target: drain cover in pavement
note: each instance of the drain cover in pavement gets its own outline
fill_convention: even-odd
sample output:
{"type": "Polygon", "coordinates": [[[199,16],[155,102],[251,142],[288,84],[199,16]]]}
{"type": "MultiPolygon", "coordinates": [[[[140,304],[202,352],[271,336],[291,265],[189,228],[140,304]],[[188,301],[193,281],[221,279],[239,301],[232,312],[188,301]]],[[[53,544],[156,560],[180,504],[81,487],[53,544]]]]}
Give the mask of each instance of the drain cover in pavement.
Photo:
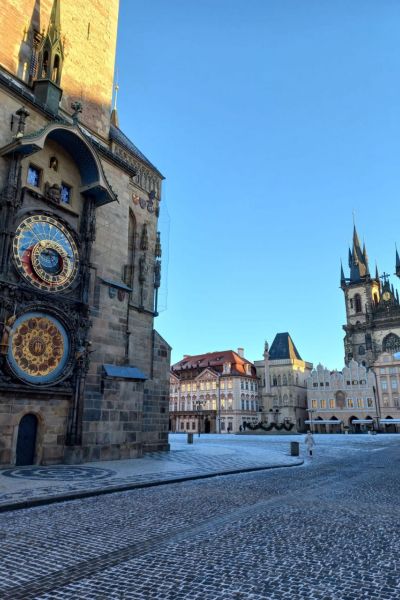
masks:
{"type": "Polygon", "coordinates": [[[45,467],[35,466],[33,467],[17,467],[0,471],[1,474],[9,477],[23,479],[61,480],[67,480],[69,481],[90,479],[94,480],[109,477],[115,474],[113,470],[104,469],[93,467],[69,466],[53,466],[45,467]]]}

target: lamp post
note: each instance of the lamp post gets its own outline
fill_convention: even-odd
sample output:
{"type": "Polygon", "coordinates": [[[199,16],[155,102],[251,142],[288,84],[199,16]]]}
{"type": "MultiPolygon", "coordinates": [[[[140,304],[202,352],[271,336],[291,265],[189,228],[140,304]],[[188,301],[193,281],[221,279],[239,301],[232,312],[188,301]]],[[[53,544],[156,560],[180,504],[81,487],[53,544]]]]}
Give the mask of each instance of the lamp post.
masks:
{"type": "Polygon", "coordinates": [[[218,421],[217,430],[220,435],[221,431],[221,404],[220,385],[220,375],[218,375],[218,378],[216,384],[218,388],[218,401],[217,410],[218,408],[217,419],[218,421]]]}
{"type": "Polygon", "coordinates": [[[315,409],[313,409],[309,408],[308,410],[310,417],[310,430],[312,434],[314,433],[313,428],[313,420],[312,416],[315,411],[315,409]]]}
{"type": "Polygon", "coordinates": [[[203,401],[199,399],[198,398],[195,402],[195,406],[197,414],[198,420],[198,437],[200,437],[201,429],[201,421],[200,423],[201,415],[201,410],[203,403],[203,401]]]}

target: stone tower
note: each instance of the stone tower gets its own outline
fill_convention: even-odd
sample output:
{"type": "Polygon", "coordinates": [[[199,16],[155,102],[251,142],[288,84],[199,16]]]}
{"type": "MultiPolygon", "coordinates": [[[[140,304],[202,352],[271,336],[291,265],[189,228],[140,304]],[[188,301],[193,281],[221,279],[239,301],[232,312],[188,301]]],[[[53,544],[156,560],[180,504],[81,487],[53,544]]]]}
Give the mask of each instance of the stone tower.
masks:
{"type": "MultiPolygon", "coordinates": [[[[370,367],[375,361],[381,352],[391,350],[396,351],[400,349],[400,309],[398,293],[390,283],[388,274],[384,274],[380,277],[376,267],[374,276],[371,277],[365,245],[361,248],[356,228],[354,226],[352,247],[349,251],[349,278],[345,277],[342,265],[341,270],[340,285],[344,293],[346,312],[346,323],[343,327],[346,334],[344,339],[345,363],[349,364],[353,359],[365,366],[370,367]]],[[[400,262],[397,254],[396,269],[400,272],[400,262]]]]}
{"type": "Polygon", "coordinates": [[[158,225],[163,175],[119,128],[115,113],[111,120],[111,103],[119,0],[7,0],[0,4],[0,464],[45,464],[141,456],[146,451],[168,449],[169,346],[154,329],[161,274],[161,243],[158,225]]]}

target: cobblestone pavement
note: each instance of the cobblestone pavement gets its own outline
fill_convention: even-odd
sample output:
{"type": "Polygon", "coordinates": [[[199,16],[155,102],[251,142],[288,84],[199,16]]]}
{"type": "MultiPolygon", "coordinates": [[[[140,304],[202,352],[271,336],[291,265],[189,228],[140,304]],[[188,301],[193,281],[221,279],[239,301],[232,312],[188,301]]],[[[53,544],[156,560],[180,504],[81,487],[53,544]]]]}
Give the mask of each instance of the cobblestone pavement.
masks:
{"type": "Polygon", "coordinates": [[[400,436],[345,436],[317,437],[316,455],[301,467],[228,476],[137,490],[8,513],[0,514],[0,598],[15,600],[41,599],[94,600],[262,600],[354,600],[359,599],[392,600],[400,598],[400,543],[399,498],[400,436]]]}
{"type": "MultiPolygon", "coordinates": [[[[280,443],[269,441],[263,436],[208,435],[197,438],[192,446],[186,443],[186,435],[172,435],[170,437],[171,451],[150,453],[139,459],[115,461],[102,461],[81,466],[68,466],[64,465],[52,466],[17,467],[0,470],[0,511],[12,505],[23,505],[27,502],[84,493],[96,493],[100,490],[132,487],[204,476],[235,471],[301,464],[301,460],[289,456],[289,439],[283,439],[280,443]]],[[[299,440],[297,435],[289,438],[299,440]]]]}

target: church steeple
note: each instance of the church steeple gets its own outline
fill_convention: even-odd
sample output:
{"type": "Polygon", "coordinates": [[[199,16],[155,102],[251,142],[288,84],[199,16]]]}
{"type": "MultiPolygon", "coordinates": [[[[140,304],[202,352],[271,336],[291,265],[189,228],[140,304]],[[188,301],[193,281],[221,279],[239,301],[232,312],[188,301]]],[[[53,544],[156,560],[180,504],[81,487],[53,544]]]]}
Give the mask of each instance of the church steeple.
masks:
{"type": "Polygon", "coordinates": [[[359,240],[357,231],[354,224],[353,235],[353,245],[352,250],[349,250],[350,283],[354,283],[359,282],[363,280],[367,277],[369,277],[369,272],[368,259],[366,251],[365,244],[363,250],[361,250],[361,246],[359,240]]]}

